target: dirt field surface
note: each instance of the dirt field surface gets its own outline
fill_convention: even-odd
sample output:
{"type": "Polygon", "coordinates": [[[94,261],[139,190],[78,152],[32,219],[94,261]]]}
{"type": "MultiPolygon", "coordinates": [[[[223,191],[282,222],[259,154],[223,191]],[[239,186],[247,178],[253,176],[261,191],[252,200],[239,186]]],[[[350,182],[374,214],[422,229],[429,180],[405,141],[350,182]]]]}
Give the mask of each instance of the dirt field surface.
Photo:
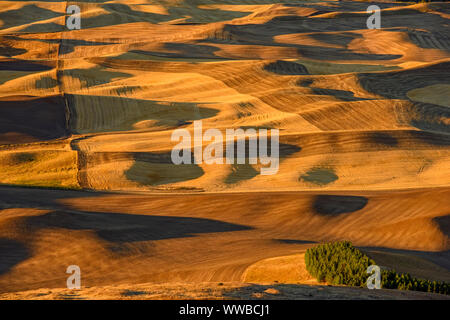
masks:
{"type": "Polygon", "coordinates": [[[371,290],[362,288],[344,287],[337,287],[318,285],[272,284],[265,285],[261,284],[232,283],[214,283],[208,282],[192,284],[180,283],[160,285],[156,284],[126,285],[86,288],[80,290],[58,289],[44,289],[4,294],[0,294],[0,300],[15,300],[19,299],[34,300],[146,300],[183,300],[187,299],[202,300],[294,300],[309,300],[313,299],[328,300],[450,300],[446,295],[410,291],[388,290],[371,290]]]}

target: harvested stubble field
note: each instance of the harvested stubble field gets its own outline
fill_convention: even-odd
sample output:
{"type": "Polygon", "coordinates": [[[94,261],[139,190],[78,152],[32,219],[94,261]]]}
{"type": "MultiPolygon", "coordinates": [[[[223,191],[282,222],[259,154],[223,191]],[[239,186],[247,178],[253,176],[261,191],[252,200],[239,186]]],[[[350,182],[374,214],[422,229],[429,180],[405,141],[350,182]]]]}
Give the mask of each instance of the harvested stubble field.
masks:
{"type": "MultiPolygon", "coordinates": [[[[356,297],[350,288],[325,287],[326,294],[319,293],[317,285],[302,268],[302,253],[317,242],[345,239],[362,248],[383,265],[427,279],[450,281],[449,231],[450,211],[450,4],[442,2],[425,3],[381,2],[381,29],[366,29],[368,2],[345,1],[197,0],[119,0],[111,1],[0,1],[0,184],[0,298],[65,298],[64,288],[67,265],[76,264],[82,268],[84,298],[276,297],[356,297]],[[170,160],[173,131],[182,128],[193,131],[195,120],[202,120],[203,129],[271,128],[280,130],[280,166],[276,175],[261,175],[259,164],[196,164],[176,166],[170,160]],[[67,5],[76,3],[81,9],[81,30],[68,30],[65,25],[67,5]],[[263,293],[268,287],[254,287],[245,283],[276,283],[278,294],[263,293]],[[157,292],[153,294],[121,294],[122,290],[157,292]],[[225,282],[223,289],[215,289],[216,282],[225,282]],[[180,290],[179,285],[189,283],[187,291],[180,290]]],[[[365,298],[421,298],[414,293],[379,293],[365,298]]]]}

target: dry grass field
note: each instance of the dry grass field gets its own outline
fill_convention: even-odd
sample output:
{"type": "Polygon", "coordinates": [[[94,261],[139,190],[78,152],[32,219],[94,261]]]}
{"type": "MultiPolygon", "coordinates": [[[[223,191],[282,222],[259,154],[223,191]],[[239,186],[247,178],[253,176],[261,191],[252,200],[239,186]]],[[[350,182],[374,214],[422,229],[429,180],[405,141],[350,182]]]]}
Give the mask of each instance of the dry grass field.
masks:
{"type": "Polygon", "coordinates": [[[382,265],[426,279],[450,281],[450,4],[445,2],[419,3],[402,2],[229,0],[114,0],[110,1],[0,1],[0,299],[61,299],[65,298],[110,299],[336,298],[411,299],[443,298],[437,295],[383,290],[375,294],[362,289],[320,286],[306,271],[302,257],[307,248],[324,241],[349,240],[382,265]],[[261,164],[190,164],[176,165],[171,162],[172,133],[179,128],[194,132],[194,121],[201,121],[204,129],[279,129],[280,164],[276,175],[260,175],[261,164]],[[81,266],[83,290],[74,294],[65,289],[68,264],[81,266]],[[69,30],[66,26],[66,7],[73,4],[81,8],[81,30],[69,30]],[[381,29],[368,29],[366,8],[375,2],[381,9],[381,29]]]}

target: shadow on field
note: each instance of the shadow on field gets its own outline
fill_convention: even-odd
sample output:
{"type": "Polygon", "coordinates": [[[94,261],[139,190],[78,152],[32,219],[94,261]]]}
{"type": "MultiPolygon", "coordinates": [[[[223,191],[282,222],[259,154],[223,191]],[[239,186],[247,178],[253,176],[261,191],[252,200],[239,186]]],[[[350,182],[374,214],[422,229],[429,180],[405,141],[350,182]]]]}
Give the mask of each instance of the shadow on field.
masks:
{"type": "Polygon", "coordinates": [[[228,289],[223,292],[223,298],[228,299],[253,300],[311,300],[315,299],[326,300],[371,300],[426,299],[449,299],[447,295],[434,294],[414,291],[392,290],[387,289],[371,290],[362,287],[315,285],[299,284],[279,284],[278,283],[265,285],[257,284],[251,284],[238,288],[228,289]]]}
{"type": "Polygon", "coordinates": [[[28,249],[21,243],[15,240],[8,239],[4,238],[0,238],[0,275],[6,273],[15,265],[25,260],[30,257],[30,253],[28,249]]]}
{"type": "MultiPolygon", "coordinates": [[[[190,154],[191,164],[185,164],[175,165],[171,158],[171,152],[163,152],[159,153],[155,152],[137,152],[132,153],[133,165],[127,170],[125,172],[127,179],[131,180],[143,185],[157,186],[196,179],[204,175],[203,169],[198,165],[193,162],[194,157],[191,151],[190,154]]],[[[183,154],[184,150],[179,153],[183,154]]]]}
{"type": "Polygon", "coordinates": [[[399,249],[380,247],[358,247],[370,257],[375,260],[377,264],[401,272],[409,273],[413,276],[424,279],[450,282],[450,250],[440,251],[429,251],[413,250],[399,249]]]}
{"type": "Polygon", "coordinates": [[[337,215],[341,214],[354,212],[360,210],[365,207],[368,202],[368,198],[360,196],[351,196],[329,195],[319,195],[316,196],[313,204],[313,208],[316,213],[323,215],[337,215]]]}
{"type": "Polygon", "coordinates": [[[25,143],[40,140],[49,140],[66,136],[69,133],[66,127],[65,104],[62,96],[36,97],[31,97],[20,96],[0,99],[1,108],[0,109],[0,144],[25,143]]]}
{"type": "Polygon", "coordinates": [[[223,232],[247,230],[252,229],[246,226],[228,223],[210,219],[167,216],[154,216],[97,212],[77,212],[53,211],[42,215],[26,217],[23,222],[23,226],[26,230],[37,231],[41,229],[54,228],[59,228],[71,230],[90,230],[95,232],[98,236],[107,241],[115,243],[120,243],[144,241],[152,241],[165,239],[191,237],[197,234],[206,233],[223,232]]]}

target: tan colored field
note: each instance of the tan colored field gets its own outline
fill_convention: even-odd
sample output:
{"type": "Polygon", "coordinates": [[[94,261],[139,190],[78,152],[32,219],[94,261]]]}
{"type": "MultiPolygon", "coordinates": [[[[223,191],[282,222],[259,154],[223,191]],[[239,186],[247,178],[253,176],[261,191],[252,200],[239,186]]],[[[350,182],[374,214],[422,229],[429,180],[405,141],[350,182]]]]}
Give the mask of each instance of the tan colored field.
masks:
{"type": "MultiPolygon", "coordinates": [[[[67,276],[65,272],[68,265],[78,264],[82,271],[83,286],[132,285],[143,283],[187,283],[240,281],[262,283],[273,282],[292,283],[283,270],[296,270],[292,258],[281,258],[281,263],[267,263],[265,259],[301,253],[315,243],[332,240],[347,239],[371,254],[385,266],[409,272],[415,276],[450,281],[448,253],[448,214],[450,200],[448,188],[407,191],[379,191],[329,194],[324,192],[179,194],[118,194],[90,192],[29,189],[2,187],[0,230],[2,236],[0,248],[2,256],[0,287],[5,292],[45,288],[64,287],[67,276]],[[265,267],[266,275],[254,271],[265,267]]],[[[294,283],[312,284],[302,273],[299,261],[299,278],[294,283]]]]}
{"type": "MultiPolygon", "coordinates": [[[[343,1],[201,0],[115,0],[95,2],[69,2],[81,8],[81,30],[68,30],[65,25],[67,1],[0,1],[0,232],[0,298],[61,298],[66,277],[65,268],[73,263],[81,266],[85,298],[122,298],[121,291],[156,290],[154,295],[124,295],[131,298],[192,297],[203,298],[246,297],[269,298],[266,285],[298,285],[272,297],[285,299],[319,288],[306,272],[302,256],[306,248],[323,241],[348,239],[382,264],[423,278],[450,281],[449,229],[450,193],[450,40],[448,29],[450,4],[442,2],[425,3],[381,2],[381,29],[366,28],[368,2],[343,1]],[[194,121],[202,120],[203,129],[280,129],[280,166],[276,175],[260,175],[261,163],[219,164],[173,164],[170,153],[177,143],[170,138],[177,128],[194,132],[194,121]],[[185,292],[177,287],[184,283],[191,287],[185,292]],[[223,288],[213,289],[219,281],[224,283],[223,288]],[[215,291],[207,295],[202,288],[215,291]]],[[[349,288],[324,288],[326,295],[314,290],[313,297],[337,296],[355,297],[349,288]]],[[[420,298],[413,294],[382,293],[378,298],[420,298]]]]}

